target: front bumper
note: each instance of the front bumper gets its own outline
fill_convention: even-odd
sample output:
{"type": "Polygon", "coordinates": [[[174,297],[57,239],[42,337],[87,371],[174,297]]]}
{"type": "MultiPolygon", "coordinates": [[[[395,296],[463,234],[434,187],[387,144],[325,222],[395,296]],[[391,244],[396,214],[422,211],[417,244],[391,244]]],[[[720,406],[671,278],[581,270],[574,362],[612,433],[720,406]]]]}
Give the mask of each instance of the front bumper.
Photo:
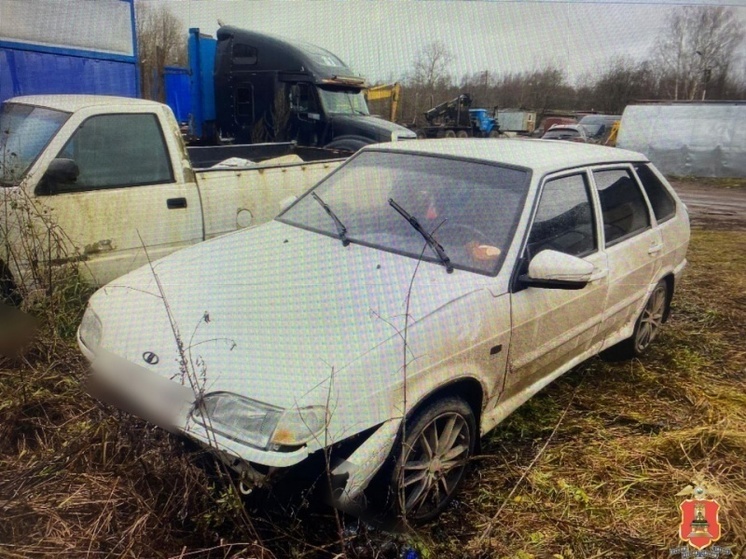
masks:
{"type": "MultiPolygon", "coordinates": [[[[91,395],[173,433],[185,436],[216,454],[223,463],[255,484],[261,485],[267,469],[288,468],[298,465],[310,456],[307,446],[285,452],[263,450],[250,447],[208,430],[191,418],[191,412],[199,394],[199,387],[195,387],[186,379],[170,379],[162,377],[150,370],[103,351],[93,352],[78,338],[78,344],[82,353],[91,361],[91,372],[85,386],[91,395]]],[[[390,453],[402,421],[397,417],[375,427],[341,459],[332,459],[331,473],[335,479],[332,504],[354,514],[361,508],[360,496],[390,453]]],[[[322,449],[315,452],[326,452],[322,449]]]]}

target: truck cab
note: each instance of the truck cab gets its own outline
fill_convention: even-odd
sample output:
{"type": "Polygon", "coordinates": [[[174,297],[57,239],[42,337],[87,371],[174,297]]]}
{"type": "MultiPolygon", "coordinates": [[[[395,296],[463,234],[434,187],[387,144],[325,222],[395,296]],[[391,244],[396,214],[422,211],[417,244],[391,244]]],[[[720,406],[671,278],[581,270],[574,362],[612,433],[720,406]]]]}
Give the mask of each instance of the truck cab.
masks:
{"type": "Polygon", "coordinates": [[[272,36],[224,25],[217,31],[214,77],[216,126],[221,136],[240,143],[276,141],[297,141],[299,145],[326,147],[354,151],[368,144],[403,139],[413,139],[417,136],[406,128],[371,115],[363,95],[365,80],[357,75],[333,53],[309,43],[292,43],[272,36]]]}

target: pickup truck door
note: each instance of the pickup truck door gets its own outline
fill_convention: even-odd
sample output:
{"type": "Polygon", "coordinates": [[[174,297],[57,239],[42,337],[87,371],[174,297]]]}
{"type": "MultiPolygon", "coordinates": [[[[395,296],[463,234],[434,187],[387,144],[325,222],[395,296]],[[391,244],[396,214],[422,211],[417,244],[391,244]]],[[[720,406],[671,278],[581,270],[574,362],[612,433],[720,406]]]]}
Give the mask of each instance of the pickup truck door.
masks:
{"type": "Polygon", "coordinates": [[[191,172],[187,174],[170,154],[179,152],[173,134],[165,135],[157,113],[137,112],[122,114],[99,114],[86,118],[72,134],[56,157],[75,161],[79,170],[78,179],[66,182],[42,180],[36,190],[36,195],[50,211],[53,220],[70,244],[64,259],[82,260],[81,270],[100,285],[150,261],[155,260],[179,248],[201,241],[203,237],[203,223],[199,192],[191,172]]]}

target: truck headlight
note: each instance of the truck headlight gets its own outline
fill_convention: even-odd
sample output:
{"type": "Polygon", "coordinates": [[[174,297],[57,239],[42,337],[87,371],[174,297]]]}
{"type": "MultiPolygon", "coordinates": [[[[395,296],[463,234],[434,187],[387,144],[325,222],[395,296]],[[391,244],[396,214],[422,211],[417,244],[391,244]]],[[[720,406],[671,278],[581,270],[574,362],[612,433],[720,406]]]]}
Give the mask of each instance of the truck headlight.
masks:
{"type": "Polygon", "coordinates": [[[194,407],[192,413],[194,420],[205,427],[208,431],[217,433],[243,444],[266,450],[271,445],[299,446],[316,437],[326,426],[326,409],[321,406],[315,406],[285,410],[228,392],[215,392],[205,395],[194,407]]]}
{"type": "Polygon", "coordinates": [[[81,341],[86,348],[93,352],[99,347],[102,334],[102,324],[99,318],[93,310],[89,307],[85,312],[79,327],[79,336],[81,341]]]}

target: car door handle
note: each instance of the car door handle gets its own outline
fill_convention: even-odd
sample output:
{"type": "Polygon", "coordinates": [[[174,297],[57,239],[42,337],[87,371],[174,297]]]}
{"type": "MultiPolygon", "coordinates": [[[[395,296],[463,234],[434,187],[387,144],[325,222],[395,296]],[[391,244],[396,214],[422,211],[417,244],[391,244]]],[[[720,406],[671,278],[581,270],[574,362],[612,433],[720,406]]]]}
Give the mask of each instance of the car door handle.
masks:
{"type": "Polygon", "coordinates": [[[660,252],[663,247],[662,243],[658,244],[655,244],[650,246],[648,250],[648,254],[652,255],[657,253],[660,252]]]}
{"type": "Polygon", "coordinates": [[[182,209],[187,208],[187,199],[184,197],[180,197],[178,198],[173,198],[167,199],[167,209],[182,209]]]}
{"type": "Polygon", "coordinates": [[[597,281],[604,278],[608,276],[610,270],[606,269],[596,269],[590,276],[588,281],[591,282],[597,281]]]}

